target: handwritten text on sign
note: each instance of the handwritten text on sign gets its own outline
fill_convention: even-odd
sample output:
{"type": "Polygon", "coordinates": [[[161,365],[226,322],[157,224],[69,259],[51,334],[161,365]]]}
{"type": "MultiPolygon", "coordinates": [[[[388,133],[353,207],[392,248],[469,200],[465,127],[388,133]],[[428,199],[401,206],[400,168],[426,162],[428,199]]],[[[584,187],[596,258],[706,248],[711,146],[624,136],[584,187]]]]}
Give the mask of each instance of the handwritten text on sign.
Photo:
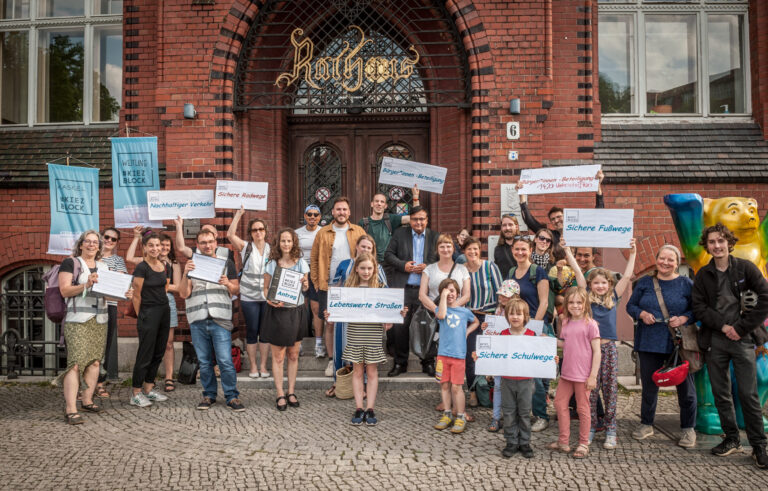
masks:
{"type": "Polygon", "coordinates": [[[557,366],[554,360],[557,349],[557,342],[556,338],[545,336],[486,336],[478,335],[476,343],[477,359],[475,369],[476,374],[482,375],[542,378],[555,378],[557,366]]]}
{"type": "Polygon", "coordinates": [[[591,192],[596,192],[598,188],[598,181],[596,177],[601,165],[585,165],[583,166],[553,167],[530,169],[522,169],[520,180],[522,187],[517,193],[526,195],[558,193],[591,192]]]}
{"type": "Polygon", "coordinates": [[[419,190],[438,193],[442,193],[446,178],[447,172],[447,168],[420,163],[389,157],[383,157],[382,162],[379,183],[399,186],[411,188],[417,185],[419,190]]]}
{"type": "Polygon", "coordinates": [[[215,202],[215,208],[238,209],[242,206],[248,210],[267,210],[268,182],[252,182],[236,181],[218,180],[216,185],[215,202]]]}
{"type": "Polygon", "coordinates": [[[630,240],[633,236],[633,223],[634,209],[565,209],[564,214],[564,236],[566,244],[570,247],[591,247],[628,248],[630,240]]]}
{"type": "Polygon", "coordinates": [[[330,287],[328,295],[328,309],[330,313],[329,322],[403,323],[403,318],[400,313],[404,304],[404,289],[330,287]]]}
{"type": "Polygon", "coordinates": [[[175,190],[171,191],[147,191],[147,197],[149,218],[152,220],[159,220],[174,219],[178,216],[185,218],[211,218],[215,216],[214,203],[214,194],[213,190],[175,190]]]}

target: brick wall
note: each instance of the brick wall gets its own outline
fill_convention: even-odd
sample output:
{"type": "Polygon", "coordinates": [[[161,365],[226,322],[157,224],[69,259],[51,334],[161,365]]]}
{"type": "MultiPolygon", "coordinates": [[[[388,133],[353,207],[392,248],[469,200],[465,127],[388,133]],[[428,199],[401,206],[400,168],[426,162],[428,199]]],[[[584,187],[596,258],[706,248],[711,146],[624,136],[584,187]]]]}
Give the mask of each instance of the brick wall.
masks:
{"type": "Polygon", "coordinates": [[[754,119],[761,126],[764,136],[768,141],[768,3],[763,0],[749,0],[749,35],[750,65],[752,81],[752,111],[754,119]]]}

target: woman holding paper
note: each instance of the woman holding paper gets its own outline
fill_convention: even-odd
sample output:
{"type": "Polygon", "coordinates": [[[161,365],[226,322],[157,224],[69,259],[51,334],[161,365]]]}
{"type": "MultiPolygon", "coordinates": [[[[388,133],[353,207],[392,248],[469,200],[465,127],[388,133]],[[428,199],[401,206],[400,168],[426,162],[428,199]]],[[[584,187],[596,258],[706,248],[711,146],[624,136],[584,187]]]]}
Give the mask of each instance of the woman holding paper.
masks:
{"type": "Polygon", "coordinates": [[[277,393],[276,408],[280,411],[285,411],[288,406],[299,407],[299,402],[294,392],[297,373],[300,346],[306,321],[304,303],[304,294],[309,288],[309,266],[302,257],[297,234],[291,228],[283,228],[278,233],[273,242],[264,274],[263,293],[268,302],[262,321],[262,340],[271,344],[272,358],[272,372],[277,393]],[[301,291],[296,306],[280,301],[269,301],[269,293],[273,277],[277,283],[280,279],[278,267],[301,273],[301,291]],[[288,395],[283,391],[283,367],[287,351],[288,395]]]}
{"type": "MultiPolygon", "coordinates": [[[[486,315],[495,313],[497,305],[497,294],[502,282],[501,274],[495,263],[480,258],[480,243],[476,238],[468,237],[464,240],[463,252],[466,259],[465,266],[470,275],[470,300],[468,306],[482,324],[486,315]]],[[[475,378],[475,362],[470,353],[475,352],[476,339],[480,330],[475,330],[467,336],[467,353],[465,371],[467,383],[470,387],[470,396],[468,405],[473,408],[478,405],[477,396],[473,386],[475,378]]]]}
{"type": "MultiPolygon", "coordinates": [[[[67,348],[67,369],[56,378],[54,385],[62,383],[66,406],[65,415],[68,424],[75,425],[85,422],[77,409],[77,395],[81,379],[85,382],[86,387],[82,394],[82,409],[89,412],[100,412],[102,407],[94,403],[93,398],[99,374],[100,361],[103,357],[107,333],[108,313],[105,298],[94,294],[91,289],[98,280],[97,269],[108,269],[106,264],[101,261],[102,240],[98,232],[93,229],[83,233],[76,241],[71,258],[65,259],[61,264],[58,275],[60,293],[67,301],[67,312],[62,328],[67,348]]],[[[128,291],[125,296],[130,297],[132,292],[128,291]]]]}
{"type": "Polygon", "coordinates": [[[134,308],[137,314],[137,330],[139,342],[133,371],[132,382],[133,394],[130,400],[131,405],[142,407],[150,406],[154,402],[166,401],[168,397],[154,390],[154,381],[165,351],[170,327],[170,307],[167,294],[168,277],[166,264],[161,260],[162,247],[160,235],[154,232],[145,235],[142,241],[144,248],[144,260],[135,267],[133,285],[135,292],[133,299],[134,308]]]}
{"type": "Polygon", "coordinates": [[[240,221],[245,211],[244,206],[237,210],[227,233],[227,237],[235,250],[241,254],[242,265],[240,283],[240,304],[246,323],[246,349],[249,361],[249,378],[268,377],[267,363],[269,344],[260,339],[259,334],[262,315],[266,305],[266,298],[263,294],[263,276],[270,252],[270,245],[266,242],[267,226],[264,220],[257,218],[251,219],[248,224],[247,229],[251,240],[247,242],[240,239],[236,232],[240,221]],[[257,354],[260,354],[261,362],[257,369],[257,354]]]}

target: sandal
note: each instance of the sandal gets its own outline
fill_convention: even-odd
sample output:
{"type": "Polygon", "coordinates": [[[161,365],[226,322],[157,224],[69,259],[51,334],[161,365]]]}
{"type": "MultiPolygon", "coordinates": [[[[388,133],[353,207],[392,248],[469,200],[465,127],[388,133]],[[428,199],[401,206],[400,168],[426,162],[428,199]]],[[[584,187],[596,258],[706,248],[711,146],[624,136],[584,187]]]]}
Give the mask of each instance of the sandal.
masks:
{"type": "Polygon", "coordinates": [[[335,384],[325,391],[325,396],[331,398],[335,397],[335,384]]]}
{"type": "Polygon", "coordinates": [[[567,444],[562,444],[558,441],[557,441],[549,443],[546,447],[547,449],[564,453],[569,453],[571,449],[570,448],[567,444]]]}
{"type": "Polygon", "coordinates": [[[82,424],[84,423],[84,419],[82,417],[79,413],[75,412],[76,413],[65,413],[67,424],[72,425],[77,425],[82,424]]]}
{"type": "Polygon", "coordinates": [[[277,410],[281,411],[285,411],[287,409],[288,405],[287,400],[285,396],[281,396],[276,399],[276,406],[277,410]],[[281,400],[285,401],[287,403],[282,405],[279,404],[281,400]]]}
{"type": "Polygon", "coordinates": [[[95,395],[100,398],[107,399],[105,398],[110,398],[110,394],[103,385],[99,385],[96,389],[95,395]]]}
{"type": "Polygon", "coordinates": [[[493,419],[491,423],[488,428],[488,431],[491,432],[496,433],[503,427],[498,419],[493,419]]]}
{"type": "Polygon", "coordinates": [[[164,382],[164,391],[167,392],[173,392],[175,389],[175,384],[173,380],[171,379],[165,379],[164,382]]]}
{"type": "Polygon", "coordinates": [[[588,445],[583,444],[579,444],[576,449],[572,455],[573,458],[578,459],[582,459],[587,457],[589,453],[589,449],[588,445]]]}
{"type": "Polygon", "coordinates": [[[287,395],[287,404],[291,407],[297,408],[301,405],[300,404],[296,395],[292,393],[287,395]],[[291,401],[291,398],[295,399],[293,400],[295,401],[291,401]]]}
{"type": "Polygon", "coordinates": [[[103,408],[94,403],[90,403],[92,404],[82,404],[81,407],[84,410],[90,412],[97,413],[102,412],[103,408]]]}
{"type": "Polygon", "coordinates": [[[466,422],[473,422],[475,421],[475,417],[470,413],[468,412],[469,411],[465,412],[465,418],[466,422]]]}

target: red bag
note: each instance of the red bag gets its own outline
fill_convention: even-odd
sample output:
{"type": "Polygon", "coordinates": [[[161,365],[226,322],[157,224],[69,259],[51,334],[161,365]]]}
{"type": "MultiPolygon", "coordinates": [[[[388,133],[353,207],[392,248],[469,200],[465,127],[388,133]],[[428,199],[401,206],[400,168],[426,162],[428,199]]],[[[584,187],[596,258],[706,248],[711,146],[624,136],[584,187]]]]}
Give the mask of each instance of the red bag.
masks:
{"type": "Polygon", "coordinates": [[[231,351],[233,364],[235,369],[236,373],[240,373],[242,366],[242,352],[240,348],[236,346],[232,346],[232,350],[231,351]]]}

